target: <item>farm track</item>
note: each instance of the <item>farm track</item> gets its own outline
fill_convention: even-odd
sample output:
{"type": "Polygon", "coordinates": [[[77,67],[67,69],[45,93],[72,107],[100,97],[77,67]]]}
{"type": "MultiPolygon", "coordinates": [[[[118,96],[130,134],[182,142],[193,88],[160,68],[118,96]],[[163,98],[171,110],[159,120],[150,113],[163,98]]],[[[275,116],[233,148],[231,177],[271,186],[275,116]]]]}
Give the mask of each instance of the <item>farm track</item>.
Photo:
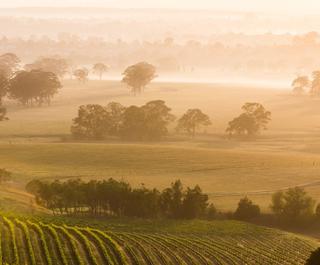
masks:
{"type": "Polygon", "coordinates": [[[50,265],[184,265],[239,265],[243,264],[296,265],[303,265],[312,250],[316,248],[315,243],[306,239],[279,232],[267,231],[262,234],[258,232],[245,233],[239,236],[201,235],[189,233],[177,234],[163,234],[147,232],[112,232],[89,228],[41,223],[4,217],[0,221],[0,256],[3,263],[19,265],[35,265],[39,264],[50,265]]]}

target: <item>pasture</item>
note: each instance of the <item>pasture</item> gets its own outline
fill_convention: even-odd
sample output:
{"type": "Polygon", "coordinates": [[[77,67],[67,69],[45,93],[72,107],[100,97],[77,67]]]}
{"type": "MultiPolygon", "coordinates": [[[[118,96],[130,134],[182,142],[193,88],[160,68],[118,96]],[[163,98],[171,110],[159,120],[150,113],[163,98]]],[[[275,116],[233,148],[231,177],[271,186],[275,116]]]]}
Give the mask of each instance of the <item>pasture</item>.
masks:
{"type": "Polygon", "coordinates": [[[181,179],[185,185],[191,186],[199,184],[220,210],[233,210],[240,198],[246,195],[262,206],[264,211],[268,211],[272,192],[299,185],[304,186],[316,199],[320,200],[319,170],[320,166],[320,146],[319,142],[320,100],[306,96],[298,97],[291,95],[289,90],[239,85],[183,83],[153,83],[140,95],[134,97],[125,86],[117,81],[90,81],[85,85],[70,80],[64,82],[64,86],[54,99],[51,106],[25,108],[7,99],[9,121],[0,123],[0,167],[13,172],[14,180],[10,187],[21,192],[25,183],[34,178],[46,178],[51,179],[76,177],[87,178],[121,178],[137,186],[143,184],[149,187],[163,188],[176,179],[181,179]],[[96,103],[105,105],[109,102],[115,101],[127,106],[134,104],[140,105],[155,99],[164,99],[175,115],[179,116],[189,108],[199,108],[211,117],[213,125],[203,131],[194,139],[174,133],[174,124],[170,127],[171,135],[162,142],[152,143],[142,143],[120,142],[114,139],[109,139],[99,142],[75,142],[70,137],[70,127],[79,105],[96,103]],[[243,141],[228,139],[224,132],[228,122],[239,113],[244,102],[259,102],[272,112],[272,121],[269,126],[269,130],[255,140],[243,141]]]}

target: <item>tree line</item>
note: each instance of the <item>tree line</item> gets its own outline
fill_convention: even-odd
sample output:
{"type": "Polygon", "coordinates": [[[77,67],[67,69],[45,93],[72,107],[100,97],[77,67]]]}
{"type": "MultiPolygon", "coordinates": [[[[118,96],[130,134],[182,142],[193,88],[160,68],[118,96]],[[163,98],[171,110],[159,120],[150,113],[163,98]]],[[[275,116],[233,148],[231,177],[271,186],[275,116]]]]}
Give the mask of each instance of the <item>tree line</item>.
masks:
{"type": "MultiPolygon", "coordinates": [[[[73,119],[73,123],[71,130],[73,136],[78,139],[103,139],[109,136],[115,136],[127,140],[143,141],[150,140],[160,140],[169,133],[168,126],[177,119],[171,112],[171,108],[169,108],[163,100],[153,100],[141,106],[133,106],[126,107],[118,103],[112,102],[104,106],[96,104],[83,105],[79,107],[78,113],[77,117],[73,119]]],[[[271,118],[271,113],[258,103],[246,103],[242,108],[242,113],[237,117],[230,121],[226,130],[229,136],[246,136],[251,137],[257,135],[263,130],[267,129],[267,125],[271,118]]],[[[204,128],[212,124],[210,117],[199,109],[189,109],[177,120],[176,131],[185,133],[194,138],[200,127],[204,128]]]]}
{"type": "Polygon", "coordinates": [[[89,214],[93,216],[137,217],[144,218],[184,218],[188,219],[199,218],[208,218],[216,213],[213,205],[208,203],[208,195],[204,194],[199,186],[184,188],[180,180],[176,181],[169,187],[161,191],[154,189],[149,189],[144,186],[133,188],[129,183],[122,181],[118,181],[111,178],[107,180],[93,180],[86,182],[77,179],[75,180],[47,182],[39,180],[34,180],[28,183],[26,187],[27,191],[35,195],[37,203],[51,210],[53,214],[70,215],[82,215],[89,214]]]}
{"type": "MultiPolygon", "coordinates": [[[[128,183],[122,180],[119,181],[111,178],[107,180],[93,180],[86,182],[79,179],[72,179],[65,181],[52,181],[32,180],[26,186],[26,190],[35,196],[37,203],[51,210],[53,214],[66,215],[79,215],[106,216],[124,217],[189,219],[200,218],[228,218],[246,221],[262,220],[266,218],[261,212],[260,207],[246,196],[241,198],[235,211],[231,213],[224,213],[218,212],[214,204],[209,202],[209,196],[203,192],[199,186],[185,188],[180,180],[173,182],[171,186],[160,191],[156,189],[148,189],[143,184],[139,187],[133,187],[128,183]]],[[[282,224],[301,226],[320,219],[320,204],[316,205],[316,201],[302,188],[298,187],[294,187],[284,191],[275,192],[272,196],[270,207],[272,214],[272,219],[282,224]]],[[[9,174],[3,170],[6,179],[9,174]]]]}

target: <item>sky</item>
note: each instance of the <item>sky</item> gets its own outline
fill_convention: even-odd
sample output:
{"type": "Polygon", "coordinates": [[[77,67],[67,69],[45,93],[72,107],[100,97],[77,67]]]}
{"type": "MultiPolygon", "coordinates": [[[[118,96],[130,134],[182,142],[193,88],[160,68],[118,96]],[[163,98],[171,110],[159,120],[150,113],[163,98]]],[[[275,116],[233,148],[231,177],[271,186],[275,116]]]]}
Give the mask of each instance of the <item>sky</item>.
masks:
{"type": "Polygon", "coordinates": [[[37,6],[77,6],[86,7],[90,6],[120,8],[171,8],[194,9],[210,9],[232,11],[247,11],[270,12],[276,12],[274,13],[284,12],[288,14],[292,13],[296,14],[297,13],[320,13],[320,0],[0,0],[0,7],[14,7],[37,6]]]}

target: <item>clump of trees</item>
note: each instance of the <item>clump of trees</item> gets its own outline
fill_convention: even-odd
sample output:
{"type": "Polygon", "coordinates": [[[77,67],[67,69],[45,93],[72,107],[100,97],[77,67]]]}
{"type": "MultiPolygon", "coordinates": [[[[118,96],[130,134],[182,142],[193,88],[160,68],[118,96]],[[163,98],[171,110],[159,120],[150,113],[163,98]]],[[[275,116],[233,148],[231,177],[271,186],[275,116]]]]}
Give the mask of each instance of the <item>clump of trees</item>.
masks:
{"type": "Polygon", "coordinates": [[[202,126],[204,127],[208,126],[212,124],[208,115],[204,114],[200,109],[190,109],[178,120],[178,124],[176,128],[177,131],[183,131],[187,133],[190,136],[194,138],[196,134],[196,130],[200,127],[202,126]]]}
{"type": "Polygon", "coordinates": [[[310,220],[314,213],[315,203],[311,196],[308,195],[304,189],[299,187],[294,187],[296,188],[291,188],[285,192],[284,191],[280,191],[273,194],[271,208],[275,215],[282,221],[294,223],[298,223],[310,220]]]}
{"type": "Polygon", "coordinates": [[[162,191],[155,189],[149,189],[144,186],[134,188],[129,184],[123,181],[117,181],[113,179],[100,181],[92,180],[86,183],[78,179],[75,180],[47,182],[39,180],[33,180],[27,184],[26,189],[30,192],[35,195],[38,203],[51,210],[54,214],[69,215],[82,215],[87,214],[95,216],[116,216],[120,217],[124,216],[146,218],[155,218],[159,217],[172,218],[176,219],[181,218],[191,219],[196,218],[204,218],[209,215],[212,217],[214,206],[208,203],[208,196],[204,194],[199,186],[185,189],[179,180],[175,182],[169,187],[162,191]]]}
{"type": "Polygon", "coordinates": [[[0,184],[4,184],[3,183],[11,180],[12,178],[12,173],[7,170],[3,168],[0,168],[0,184]]]}
{"type": "Polygon", "coordinates": [[[71,129],[73,136],[77,138],[98,139],[102,139],[108,136],[116,136],[126,140],[159,140],[168,133],[168,124],[175,119],[171,113],[171,109],[167,107],[164,101],[160,100],[154,100],[156,101],[151,101],[140,107],[138,106],[133,106],[125,107],[118,103],[112,102],[106,106],[96,105],[88,105],[80,106],[77,117],[73,121],[71,129]]]}
{"type": "Polygon", "coordinates": [[[226,130],[230,137],[233,136],[239,136],[252,137],[258,134],[263,130],[267,130],[267,125],[271,119],[271,112],[266,110],[262,104],[256,103],[247,103],[242,106],[243,113],[229,122],[228,128],[226,130]]]}
{"type": "Polygon", "coordinates": [[[9,93],[10,97],[19,101],[24,105],[32,105],[35,103],[40,106],[44,103],[50,105],[51,99],[58,91],[62,86],[58,78],[55,74],[51,72],[47,72],[40,70],[33,70],[29,71],[20,71],[15,74],[10,80],[9,87],[9,93]]]}
{"type": "Polygon", "coordinates": [[[140,62],[138,63],[130,66],[126,68],[122,75],[123,75],[123,77],[122,82],[128,85],[131,89],[134,95],[141,93],[146,86],[147,85],[155,78],[156,78],[156,68],[152,65],[146,62],[140,62]]]}

